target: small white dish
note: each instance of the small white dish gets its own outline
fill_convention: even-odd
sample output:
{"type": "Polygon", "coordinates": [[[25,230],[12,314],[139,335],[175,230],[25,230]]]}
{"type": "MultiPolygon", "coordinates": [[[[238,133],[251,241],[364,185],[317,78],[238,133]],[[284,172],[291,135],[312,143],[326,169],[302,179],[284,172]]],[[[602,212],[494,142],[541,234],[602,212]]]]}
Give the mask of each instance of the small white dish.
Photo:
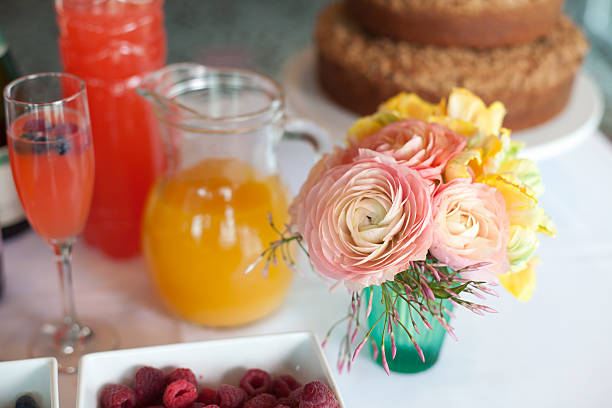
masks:
{"type": "Polygon", "coordinates": [[[195,374],[200,385],[216,387],[222,384],[238,385],[241,377],[248,368],[260,368],[268,371],[271,375],[290,374],[303,383],[315,380],[320,380],[327,384],[335,393],[342,408],[344,405],[319,344],[314,335],[308,332],[291,333],[246,337],[121,350],[89,354],[81,358],[78,373],[77,408],[90,408],[98,406],[100,390],[106,385],[112,383],[130,384],[137,369],[146,365],[167,370],[177,367],[190,368],[195,374]]]}
{"type": "Polygon", "coordinates": [[[17,398],[25,394],[31,395],[38,404],[40,408],[59,408],[58,383],[58,367],[56,358],[37,358],[33,359],[0,362],[0,408],[14,408],[17,398]]]}
{"type": "MultiPolygon", "coordinates": [[[[537,161],[556,156],[570,150],[594,134],[603,116],[604,99],[600,88],[587,72],[583,71],[577,75],[569,102],[566,107],[560,114],[548,121],[535,127],[521,131],[513,132],[513,138],[525,143],[525,148],[520,155],[537,161]]],[[[342,144],[347,131],[358,118],[356,114],[350,112],[331,101],[320,88],[316,76],[316,54],[313,47],[308,47],[287,61],[282,72],[282,84],[286,93],[289,107],[293,113],[313,122],[328,132],[333,144],[342,144]]]]}

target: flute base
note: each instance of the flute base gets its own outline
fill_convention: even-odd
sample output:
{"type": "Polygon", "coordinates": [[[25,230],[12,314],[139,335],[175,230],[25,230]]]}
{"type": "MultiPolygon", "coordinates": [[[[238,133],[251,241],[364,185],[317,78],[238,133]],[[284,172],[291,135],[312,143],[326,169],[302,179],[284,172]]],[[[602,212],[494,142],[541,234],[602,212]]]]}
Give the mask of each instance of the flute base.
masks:
{"type": "Polygon", "coordinates": [[[112,350],[119,347],[119,336],[115,329],[104,321],[88,318],[83,320],[88,324],[82,324],[60,321],[43,324],[31,340],[29,351],[30,357],[56,357],[60,371],[69,374],[76,373],[81,356],[89,353],[112,350]]]}

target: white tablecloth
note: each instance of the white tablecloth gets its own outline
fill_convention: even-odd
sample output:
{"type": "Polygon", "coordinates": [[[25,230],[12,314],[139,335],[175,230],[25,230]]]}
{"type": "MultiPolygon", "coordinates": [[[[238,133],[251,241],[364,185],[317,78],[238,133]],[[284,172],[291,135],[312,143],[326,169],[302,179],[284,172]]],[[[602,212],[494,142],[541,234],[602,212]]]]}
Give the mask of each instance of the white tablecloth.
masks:
{"type": "MultiPolygon", "coordinates": [[[[599,133],[571,152],[540,163],[547,189],[541,203],[558,224],[559,234],[555,239],[543,238],[539,254],[543,262],[538,271],[538,286],[532,301],[523,305],[505,294],[489,303],[501,313],[482,317],[460,310],[453,322],[459,341],[447,340],[437,365],[425,373],[414,375],[392,374],[391,378],[363,352],[350,374],[335,374],[347,406],[351,408],[410,406],[452,407],[594,407],[611,406],[609,395],[612,361],[612,318],[610,312],[612,305],[612,145],[599,133]]],[[[81,315],[99,316],[112,321],[119,330],[123,348],[254,334],[311,329],[321,338],[331,323],[346,312],[346,293],[342,290],[329,294],[326,285],[311,276],[297,277],[286,303],[278,313],[252,326],[230,330],[214,330],[197,327],[177,320],[168,315],[152,291],[141,259],[115,263],[84,245],[77,245],[74,258],[75,284],[78,308],[81,315]]],[[[0,305],[0,360],[25,358],[28,338],[41,321],[57,317],[60,310],[58,282],[50,250],[31,232],[5,243],[5,268],[7,276],[7,291],[0,305]]],[[[282,164],[294,192],[304,179],[311,160],[296,143],[281,147],[282,164]]],[[[76,376],[60,375],[60,399],[62,407],[74,407],[76,376]]],[[[334,366],[338,339],[337,335],[326,348],[327,359],[334,366]]]]}

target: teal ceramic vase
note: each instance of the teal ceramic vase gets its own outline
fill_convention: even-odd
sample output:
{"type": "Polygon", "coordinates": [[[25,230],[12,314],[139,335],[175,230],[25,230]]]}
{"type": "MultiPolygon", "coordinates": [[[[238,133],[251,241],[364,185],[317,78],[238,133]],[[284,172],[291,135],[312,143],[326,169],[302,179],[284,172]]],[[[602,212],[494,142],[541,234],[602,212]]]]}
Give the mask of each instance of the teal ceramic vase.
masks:
{"type": "MultiPolygon", "coordinates": [[[[424,354],[425,363],[421,358],[409,337],[401,327],[394,329],[394,333],[397,352],[395,359],[391,358],[391,345],[390,336],[385,336],[386,355],[388,366],[391,371],[403,373],[416,373],[424,371],[432,367],[438,359],[441,348],[447,335],[446,331],[430,313],[423,313],[433,328],[429,330],[414,311],[411,311],[420,335],[414,329],[410,317],[407,304],[400,300],[397,304],[399,318],[406,328],[410,330],[412,335],[424,354]]],[[[374,324],[385,308],[381,303],[381,287],[374,287],[374,294],[371,315],[367,318],[370,325],[374,324]]],[[[371,334],[371,339],[380,347],[383,332],[383,324],[379,323],[371,334]]],[[[453,305],[445,300],[442,305],[452,312],[453,305]]],[[[372,352],[374,357],[377,353],[377,363],[382,365],[381,353],[372,352]]],[[[365,292],[365,299],[369,301],[370,290],[368,287],[365,292]]],[[[450,316],[446,315],[448,322],[450,316]]]]}

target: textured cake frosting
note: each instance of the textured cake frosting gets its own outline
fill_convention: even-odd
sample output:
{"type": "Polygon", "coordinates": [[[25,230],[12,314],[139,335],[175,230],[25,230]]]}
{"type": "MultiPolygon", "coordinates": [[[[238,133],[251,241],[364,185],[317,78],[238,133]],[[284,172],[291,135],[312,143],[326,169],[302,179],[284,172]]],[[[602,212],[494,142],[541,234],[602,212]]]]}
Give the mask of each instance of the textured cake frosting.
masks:
{"type": "MultiPolygon", "coordinates": [[[[344,2],[331,5],[321,14],[316,32],[316,39],[319,56],[319,78],[324,88],[337,101],[352,99],[346,94],[353,91],[347,87],[370,88],[371,101],[354,101],[350,109],[362,114],[374,111],[378,103],[400,91],[414,91],[430,101],[436,101],[451,92],[454,87],[466,87],[488,102],[500,99],[508,108],[508,121],[519,127],[524,127],[543,120],[541,115],[523,122],[519,118],[532,102],[557,111],[544,114],[547,118],[561,110],[565,104],[574,77],[588,49],[588,45],[582,33],[569,19],[562,16],[548,36],[526,44],[482,50],[468,48],[422,45],[369,35],[347,16],[344,2]],[[558,100],[548,101],[529,100],[537,97],[558,100]],[[349,84],[348,78],[358,83],[349,84]]],[[[360,96],[369,94],[361,89],[360,96]]]]}

